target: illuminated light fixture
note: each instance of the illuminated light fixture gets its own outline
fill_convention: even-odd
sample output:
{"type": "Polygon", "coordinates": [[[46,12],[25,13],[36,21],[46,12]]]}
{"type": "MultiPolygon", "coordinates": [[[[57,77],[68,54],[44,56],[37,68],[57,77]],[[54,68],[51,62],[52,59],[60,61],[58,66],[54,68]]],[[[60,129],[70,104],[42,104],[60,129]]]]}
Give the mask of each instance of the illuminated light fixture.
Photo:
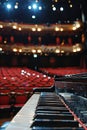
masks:
{"type": "Polygon", "coordinates": [[[35,19],[37,17],[34,15],[32,15],[32,18],[35,19]]]}
{"type": "Polygon", "coordinates": [[[0,28],[3,28],[3,25],[0,25],[0,28]]]}
{"type": "Polygon", "coordinates": [[[78,46],[76,50],[78,51],[81,51],[81,48],[79,47],[78,46]]]}
{"type": "Polygon", "coordinates": [[[39,2],[39,0],[36,0],[36,2],[39,2]]]}
{"type": "Polygon", "coordinates": [[[37,28],[37,31],[41,31],[41,28],[37,28]]]}
{"type": "Polygon", "coordinates": [[[55,2],[58,2],[58,0],[55,0],[55,2]]]}
{"type": "Polygon", "coordinates": [[[42,8],[43,7],[39,6],[39,10],[42,10],[42,8]]]}
{"type": "Polygon", "coordinates": [[[37,51],[37,53],[41,53],[42,52],[39,48],[37,51]]]}
{"type": "Polygon", "coordinates": [[[76,28],[80,28],[80,23],[76,23],[76,28]]]}
{"type": "Polygon", "coordinates": [[[54,10],[52,11],[56,11],[56,7],[51,8],[54,10]]]}
{"type": "Polygon", "coordinates": [[[59,28],[57,27],[55,27],[55,31],[59,31],[59,28]]]}
{"type": "Polygon", "coordinates": [[[60,11],[63,11],[65,9],[62,7],[60,7],[60,11]]]}
{"type": "Polygon", "coordinates": [[[61,53],[64,53],[64,50],[61,50],[61,53]]]}
{"type": "Polygon", "coordinates": [[[33,57],[36,58],[37,58],[37,54],[34,54],[33,57]]]}
{"type": "Polygon", "coordinates": [[[0,46],[0,51],[2,51],[2,48],[0,46]]]}
{"type": "Polygon", "coordinates": [[[17,26],[15,25],[12,26],[13,29],[17,29],[17,26]]]}
{"type": "Polygon", "coordinates": [[[18,29],[20,32],[22,30],[20,26],[18,29]]]}
{"type": "Polygon", "coordinates": [[[70,4],[70,8],[72,8],[72,4],[70,4]]]}
{"type": "Polygon", "coordinates": [[[57,49],[56,48],[55,53],[60,53],[60,51],[61,50],[57,49]]]}
{"type": "Polygon", "coordinates": [[[17,4],[13,7],[16,9],[18,9],[18,5],[17,4]]]}
{"type": "Polygon", "coordinates": [[[13,48],[13,52],[17,52],[17,49],[15,48],[13,48]]]}
{"type": "Polygon", "coordinates": [[[62,29],[61,27],[60,31],[64,31],[63,27],[62,29]]]}
{"type": "Polygon", "coordinates": [[[33,7],[29,6],[28,5],[28,9],[31,9],[33,7]]]}
{"type": "Polygon", "coordinates": [[[11,4],[7,4],[7,7],[6,5],[7,9],[11,9],[12,8],[11,4]]]}
{"type": "Polygon", "coordinates": [[[73,47],[73,52],[77,52],[78,51],[74,48],[73,47]]]}
{"type": "Polygon", "coordinates": [[[68,3],[71,3],[71,1],[69,0],[68,3]]]}
{"type": "Polygon", "coordinates": [[[34,49],[32,49],[32,53],[36,53],[36,50],[34,49]]]}
{"type": "Polygon", "coordinates": [[[4,40],[4,44],[8,43],[7,42],[7,40],[4,40]]]}
{"type": "Polygon", "coordinates": [[[19,49],[20,54],[22,51],[22,49],[19,49]]]}
{"type": "Polygon", "coordinates": [[[33,9],[37,9],[37,4],[33,4],[32,7],[33,9]]]}
{"type": "Polygon", "coordinates": [[[4,43],[5,45],[7,42],[7,38],[5,38],[4,43]]]}
{"type": "Polygon", "coordinates": [[[32,28],[32,31],[36,31],[36,28],[32,28]]]}
{"type": "Polygon", "coordinates": [[[72,29],[72,30],[76,30],[76,29],[75,25],[72,29]]]}

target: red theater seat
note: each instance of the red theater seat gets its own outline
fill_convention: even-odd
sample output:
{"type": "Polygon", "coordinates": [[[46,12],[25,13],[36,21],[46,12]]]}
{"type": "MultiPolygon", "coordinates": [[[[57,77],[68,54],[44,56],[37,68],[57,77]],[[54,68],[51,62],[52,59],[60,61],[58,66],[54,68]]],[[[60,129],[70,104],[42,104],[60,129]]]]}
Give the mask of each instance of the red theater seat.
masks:
{"type": "Polygon", "coordinates": [[[4,93],[0,93],[0,118],[5,117],[9,117],[10,115],[10,98],[9,94],[4,93]]]}
{"type": "Polygon", "coordinates": [[[15,100],[15,105],[14,103],[15,111],[15,112],[19,112],[17,111],[20,110],[23,105],[25,104],[28,99],[28,95],[25,93],[16,93],[15,100]]]}
{"type": "Polygon", "coordinates": [[[8,93],[0,93],[0,106],[4,105],[2,106],[6,105],[4,106],[9,105],[10,99],[10,97],[8,93]]]}

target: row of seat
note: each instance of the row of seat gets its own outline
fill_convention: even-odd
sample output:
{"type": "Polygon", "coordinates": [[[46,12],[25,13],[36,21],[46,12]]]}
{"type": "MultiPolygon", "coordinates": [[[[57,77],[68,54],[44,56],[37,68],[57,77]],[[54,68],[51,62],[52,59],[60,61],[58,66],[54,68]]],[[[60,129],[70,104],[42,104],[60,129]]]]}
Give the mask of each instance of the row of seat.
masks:
{"type": "Polygon", "coordinates": [[[63,76],[66,75],[77,74],[85,72],[87,72],[87,69],[86,68],[74,67],[58,67],[56,68],[40,68],[40,72],[41,71],[48,74],[53,75],[59,75],[63,76]]]}
{"type": "Polygon", "coordinates": [[[29,98],[30,98],[31,94],[27,92],[28,93],[17,93],[14,92],[10,93],[0,93],[0,118],[5,118],[3,117],[7,118],[5,117],[10,117],[14,115],[19,111],[29,98]]]}
{"type": "Polygon", "coordinates": [[[12,68],[5,67],[1,67],[0,70],[0,87],[8,88],[12,89],[14,87],[29,87],[31,88],[39,86],[37,87],[41,86],[39,87],[43,86],[47,87],[48,85],[50,86],[52,85],[54,81],[52,77],[45,75],[42,73],[38,72],[34,70],[32,70],[26,67],[23,68],[19,67],[10,67],[12,68]]]}
{"type": "Polygon", "coordinates": [[[34,86],[35,87],[48,87],[53,84],[53,78],[36,71],[28,68],[26,67],[10,67],[12,68],[6,67],[0,67],[0,118],[5,117],[7,117],[11,115],[12,114],[16,114],[21,107],[22,107],[32,94],[34,86]]]}

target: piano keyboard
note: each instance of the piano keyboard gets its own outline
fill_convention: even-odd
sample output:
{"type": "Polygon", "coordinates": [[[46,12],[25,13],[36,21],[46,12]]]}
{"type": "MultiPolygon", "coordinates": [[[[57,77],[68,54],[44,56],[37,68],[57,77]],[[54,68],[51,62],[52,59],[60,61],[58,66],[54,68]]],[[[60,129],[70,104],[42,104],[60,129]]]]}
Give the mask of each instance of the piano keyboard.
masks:
{"type": "Polygon", "coordinates": [[[74,119],[74,117],[65,106],[57,94],[50,92],[42,92],[39,94],[33,94],[32,96],[22,108],[13,119],[6,129],[7,130],[84,130],[84,128],[80,127],[79,122],[74,119]]]}
{"type": "Polygon", "coordinates": [[[83,128],[79,127],[79,122],[74,119],[74,117],[65,106],[61,101],[59,97],[59,96],[54,93],[44,92],[42,92],[40,96],[40,98],[37,105],[35,112],[34,119],[33,117],[33,122],[31,126],[32,130],[84,130],[83,128]]]}

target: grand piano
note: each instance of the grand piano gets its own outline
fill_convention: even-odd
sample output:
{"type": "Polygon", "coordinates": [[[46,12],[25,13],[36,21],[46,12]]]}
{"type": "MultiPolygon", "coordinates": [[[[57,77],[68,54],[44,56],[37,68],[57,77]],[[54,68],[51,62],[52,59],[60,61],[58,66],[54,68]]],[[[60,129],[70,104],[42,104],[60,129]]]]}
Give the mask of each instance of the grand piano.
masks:
{"type": "Polygon", "coordinates": [[[87,130],[87,110],[87,106],[85,106],[87,103],[87,90],[86,92],[87,86],[87,75],[85,74],[81,74],[83,75],[68,75],[60,77],[59,76],[55,76],[54,79],[54,85],[49,88],[36,88],[33,90],[33,94],[31,97],[21,109],[14,117],[10,123],[7,127],[6,130],[87,130]]]}

